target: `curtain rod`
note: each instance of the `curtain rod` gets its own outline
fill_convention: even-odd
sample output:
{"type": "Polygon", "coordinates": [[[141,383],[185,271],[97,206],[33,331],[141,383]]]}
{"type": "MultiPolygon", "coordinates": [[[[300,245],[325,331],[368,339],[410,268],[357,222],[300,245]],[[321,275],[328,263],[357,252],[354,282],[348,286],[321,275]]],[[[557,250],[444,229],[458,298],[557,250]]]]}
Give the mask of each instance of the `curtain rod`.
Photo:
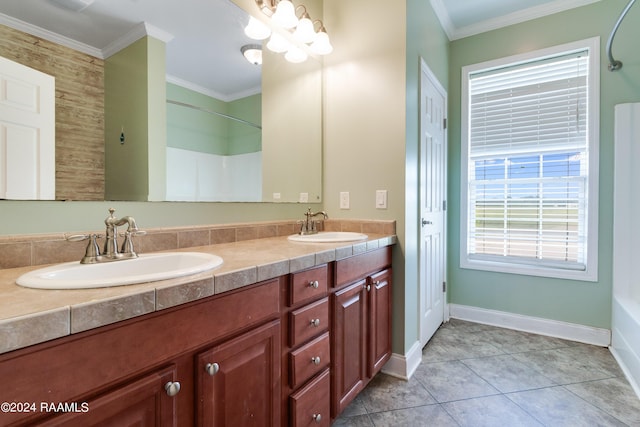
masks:
{"type": "Polygon", "coordinates": [[[253,123],[246,120],[222,113],[211,110],[201,107],[186,103],[178,101],[167,99],[166,102],[172,104],[189,108],[193,109],[210,114],[220,116],[226,118],[246,124],[253,127],[261,130],[262,128],[261,126],[253,123]]]}
{"type": "Polygon", "coordinates": [[[616,71],[622,67],[622,62],[614,59],[612,53],[612,46],[616,31],[620,25],[626,14],[636,0],[630,0],[618,19],[609,37],[606,47],[606,51],[609,61],[608,67],[609,71],[616,71]]]}

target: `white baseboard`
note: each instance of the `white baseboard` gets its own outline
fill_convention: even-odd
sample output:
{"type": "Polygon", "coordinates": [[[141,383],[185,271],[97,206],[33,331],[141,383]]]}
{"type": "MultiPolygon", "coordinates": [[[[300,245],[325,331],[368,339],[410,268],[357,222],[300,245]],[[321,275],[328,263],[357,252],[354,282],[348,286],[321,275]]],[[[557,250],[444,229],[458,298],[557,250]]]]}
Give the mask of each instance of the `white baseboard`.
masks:
{"type": "Polygon", "coordinates": [[[407,380],[411,377],[422,361],[422,350],[419,342],[415,342],[409,350],[406,355],[393,353],[390,359],[382,369],[383,373],[402,379],[407,380]]]}
{"type": "Polygon", "coordinates": [[[577,324],[511,313],[449,303],[450,317],[468,321],[512,329],[580,342],[604,347],[608,347],[611,342],[611,330],[577,324]]]}

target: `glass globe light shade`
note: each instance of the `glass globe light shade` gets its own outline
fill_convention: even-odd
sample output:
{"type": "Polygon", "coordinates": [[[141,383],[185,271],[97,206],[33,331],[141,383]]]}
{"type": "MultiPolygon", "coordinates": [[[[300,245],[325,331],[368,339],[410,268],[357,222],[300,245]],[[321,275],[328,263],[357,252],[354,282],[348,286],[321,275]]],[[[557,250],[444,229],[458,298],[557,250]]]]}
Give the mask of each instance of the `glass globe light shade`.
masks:
{"type": "Polygon", "coordinates": [[[290,47],[290,43],[281,35],[277,33],[273,33],[268,43],[267,44],[267,48],[273,52],[280,53],[287,51],[290,47]]]}
{"type": "Polygon", "coordinates": [[[286,29],[290,29],[295,27],[298,23],[298,19],[295,14],[295,9],[291,1],[287,0],[280,0],[277,5],[275,13],[272,17],[273,21],[282,27],[286,29]]]}
{"type": "Polygon", "coordinates": [[[303,16],[299,21],[295,31],[293,35],[296,39],[303,43],[310,43],[314,41],[316,37],[316,35],[312,21],[307,16],[303,16]]]}
{"type": "Polygon", "coordinates": [[[248,25],[244,29],[245,34],[250,38],[256,40],[262,40],[267,38],[271,35],[271,31],[264,23],[253,17],[250,17],[248,25]]]}
{"type": "Polygon", "coordinates": [[[305,61],[308,57],[307,53],[302,50],[298,47],[292,46],[287,52],[285,55],[285,59],[289,62],[294,63],[300,63],[305,61]]]}
{"type": "Polygon", "coordinates": [[[332,52],[333,48],[330,42],[328,34],[322,30],[317,33],[315,41],[311,44],[310,49],[315,53],[319,55],[324,55],[328,54],[332,52]]]}

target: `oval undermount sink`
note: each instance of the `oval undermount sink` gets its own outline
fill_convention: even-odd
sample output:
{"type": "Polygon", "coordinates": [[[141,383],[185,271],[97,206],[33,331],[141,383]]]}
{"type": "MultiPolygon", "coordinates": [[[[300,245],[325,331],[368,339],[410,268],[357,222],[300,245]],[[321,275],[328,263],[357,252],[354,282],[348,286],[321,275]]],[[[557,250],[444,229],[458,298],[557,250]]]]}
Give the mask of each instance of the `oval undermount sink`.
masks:
{"type": "Polygon", "coordinates": [[[140,254],[138,258],[93,264],[81,264],[77,262],[64,263],[47,267],[32,271],[21,276],[17,279],[16,283],[21,286],[41,289],[76,289],[109,287],[164,280],[199,273],[220,266],[223,262],[222,258],[211,254],[195,252],[170,252],[168,253],[140,254]]]}
{"type": "Polygon", "coordinates": [[[287,238],[292,241],[315,243],[325,243],[344,242],[365,240],[369,237],[366,234],[354,232],[330,231],[325,232],[319,232],[315,234],[299,235],[301,234],[291,235],[287,238]]]}

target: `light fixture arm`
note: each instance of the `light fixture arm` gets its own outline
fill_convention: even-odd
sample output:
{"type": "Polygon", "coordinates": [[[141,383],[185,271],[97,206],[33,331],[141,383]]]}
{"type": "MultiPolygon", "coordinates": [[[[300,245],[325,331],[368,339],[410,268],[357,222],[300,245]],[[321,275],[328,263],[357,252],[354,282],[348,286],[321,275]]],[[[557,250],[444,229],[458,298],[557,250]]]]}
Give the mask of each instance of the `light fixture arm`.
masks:
{"type": "Polygon", "coordinates": [[[275,12],[276,6],[276,0],[255,0],[257,5],[262,12],[269,17],[273,16],[275,12]]]}
{"type": "Polygon", "coordinates": [[[298,9],[302,8],[303,12],[298,18],[301,19],[305,18],[310,19],[310,16],[305,6],[301,4],[295,7],[296,17],[297,15],[298,9]]]}

